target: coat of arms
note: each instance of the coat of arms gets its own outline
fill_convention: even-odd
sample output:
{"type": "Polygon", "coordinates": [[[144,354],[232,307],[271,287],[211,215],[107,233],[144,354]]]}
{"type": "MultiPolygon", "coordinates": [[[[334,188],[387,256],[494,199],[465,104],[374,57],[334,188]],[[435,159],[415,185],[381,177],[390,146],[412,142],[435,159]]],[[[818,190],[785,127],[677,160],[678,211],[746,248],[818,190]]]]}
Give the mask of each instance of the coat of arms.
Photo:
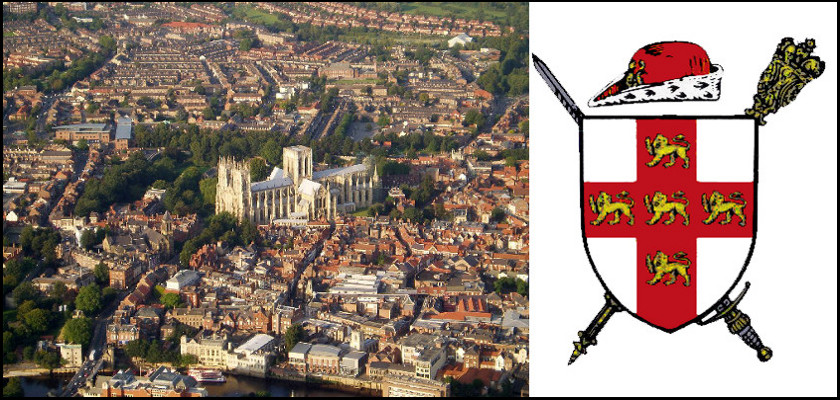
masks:
{"type": "MultiPolygon", "coordinates": [[[[581,162],[581,224],[584,246],[593,269],[606,292],[606,303],[587,329],[580,332],[569,364],[585,353],[607,321],[616,312],[625,311],[654,328],[673,333],[693,323],[706,324],[723,318],[732,334],[738,335],[764,362],[772,358],[772,350],[763,344],[747,316],[737,306],[749,287],[749,281],[734,300],[729,297],[738,284],[754,251],[757,215],[757,163],[759,131],[765,117],[792,101],[806,84],[820,75],[826,65],[811,53],[816,45],[811,38],[797,45],[787,37],[781,41],[767,69],[762,73],[752,108],[739,115],[699,116],[695,115],[585,116],[540,58],[534,57],[535,67],[579,126],[581,162]]],[[[715,101],[720,97],[723,67],[712,63],[706,51],[695,43],[671,41],[645,45],[632,56],[624,73],[589,100],[590,107],[661,101],[715,101]]]]}

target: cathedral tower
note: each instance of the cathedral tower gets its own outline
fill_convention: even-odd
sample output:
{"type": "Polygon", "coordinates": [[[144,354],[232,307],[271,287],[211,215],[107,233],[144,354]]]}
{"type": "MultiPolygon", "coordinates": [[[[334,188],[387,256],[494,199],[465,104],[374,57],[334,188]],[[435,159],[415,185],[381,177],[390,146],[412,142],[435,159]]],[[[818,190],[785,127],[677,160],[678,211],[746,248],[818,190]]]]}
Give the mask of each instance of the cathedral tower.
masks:
{"type": "Polygon", "coordinates": [[[287,147],[283,149],[283,167],[286,177],[291,178],[297,187],[302,179],[311,179],[313,174],[313,166],[312,151],[310,147],[298,146],[287,147]]]}

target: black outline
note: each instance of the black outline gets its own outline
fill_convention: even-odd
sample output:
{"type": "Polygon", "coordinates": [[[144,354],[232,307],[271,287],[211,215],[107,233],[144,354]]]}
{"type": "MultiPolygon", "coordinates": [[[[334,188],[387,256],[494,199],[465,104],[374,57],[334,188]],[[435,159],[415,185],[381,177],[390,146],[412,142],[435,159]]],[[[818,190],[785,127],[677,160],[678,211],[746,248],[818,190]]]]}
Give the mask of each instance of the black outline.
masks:
{"type": "Polygon", "coordinates": [[[585,251],[590,264],[603,288],[628,314],[650,326],[668,333],[673,333],[689,325],[700,322],[714,310],[715,306],[730,295],[742,278],[751,259],[754,251],[757,236],[758,218],[758,158],[759,140],[758,133],[759,125],[757,120],[747,115],[729,115],[715,116],[711,115],[693,116],[688,115],[684,116],[668,114],[659,116],[591,116],[583,115],[579,128],[580,183],[581,233],[585,251]],[[754,179],[754,191],[752,224],[753,228],[751,245],[744,264],[736,279],[727,291],[720,298],[705,311],[693,319],[673,329],[666,329],[643,319],[623,305],[621,301],[608,287],[599,273],[590,253],[585,233],[586,219],[583,166],[583,136],[585,121],[589,119],[593,120],[604,119],[622,119],[649,120],[656,119],[675,120],[679,119],[710,120],[752,120],[754,127],[754,167],[753,171],[754,179]]]}

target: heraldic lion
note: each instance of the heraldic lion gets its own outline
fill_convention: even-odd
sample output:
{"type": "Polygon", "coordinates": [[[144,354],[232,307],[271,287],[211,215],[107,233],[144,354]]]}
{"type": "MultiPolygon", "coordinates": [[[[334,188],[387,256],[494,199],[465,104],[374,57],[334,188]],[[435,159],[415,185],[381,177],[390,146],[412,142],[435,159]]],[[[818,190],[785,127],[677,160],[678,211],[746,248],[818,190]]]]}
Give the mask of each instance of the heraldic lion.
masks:
{"type": "Polygon", "coordinates": [[[667,196],[658,190],[653,196],[652,201],[649,195],[644,196],[644,203],[649,213],[655,214],[646,224],[655,225],[666,214],[670,214],[670,218],[663,223],[669,225],[674,222],[677,214],[683,217],[685,226],[689,226],[689,216],[685,210],[689,203],[682,191],[675,192],[671,197],[676,201],[669,201],[667,196]]]}
{"type": "Polygon", "coordinates": [[[610,225],[614,225],[620,222],[620,218],[622,214],[629,218],[628,225],[634,225],[634,216],[631,210],[635,203],[629,196],[629,192],[623,191],[616,196],[619,201],[613,201],[611,196],[605,192],[601,191],[598,196],[597,200],[590,194],[589,199],[590,207],[593,212],[599,216],[590,224],[594,225],[600,225],[609,214],[614,214],[614,219],[609,222],[610,225]],[[621,201],[622,200],[628,200],[628,202],[621,201]]]}
{"type": "Polygon", "coordinates": [[[731,223],[733,213],[740,218],[739,226],[746,226],[746,218],[743,210],[746,206],[746,202],[743,198],[741,192],[734,192],[728,196],[728,201],[719,191],[714,191],[711,196],[707,199],[706,194],[702,194],[702,204],[705,212],[710,213],[709,217],[702,222],[705,224],[711,224],[722,214],[726,215],[725,219],[719,223],[723,225],[731,223]]]}
{"type": "Polygon", "coordinates": [[[670,160],[664,164],[665,168],[675,165],[677,157],[684,161],[683,168],[689,168],[689,159],[687,152],[690,148],[690,143],[686,141],[684,135],[678,134],[673,140],[674,144],[662,134],[657,134],[652,142],[648,136],[645,140],[645,144],[647,152],[654,157],[650,162],[646,163],[647,166],[652,167],[657,165],[665,156],[670,156],[670,160]]]}
{"type": "Polygon", "coordinates": [[[677,262],[669,262],[669,258],[663,251],[657,251],[656,255],[651,259],[650,254],[646,255],[646,265],[649,272],[655,274],[653,278],[645,283],[652,285],[656,285],[666,274],[670,274],[670,279],[663,283],[668,286],[676,282],[678,273],[684,280],[684,286],[690,286],[690,276],[687,272],[692,262],[686,257],[686,253],[680,252],[674,254],[673,259],[677,262]]]}

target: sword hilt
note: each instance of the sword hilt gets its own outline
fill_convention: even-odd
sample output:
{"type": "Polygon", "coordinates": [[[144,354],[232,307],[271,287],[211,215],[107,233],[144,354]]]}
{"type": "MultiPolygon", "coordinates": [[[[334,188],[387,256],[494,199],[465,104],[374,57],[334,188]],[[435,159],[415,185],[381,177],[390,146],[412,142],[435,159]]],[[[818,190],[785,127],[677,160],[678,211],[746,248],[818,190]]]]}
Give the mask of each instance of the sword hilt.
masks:
{"type": "Polygon", "coordinates": [[[571,365],[580,355],[585,354],[588,346],[597,344],[596,338],[598,334],[603,328],[611,317],[613,315],[624,310],[609,293],[605,293],[605,304],[589,325],[585,331],[579,331],[578,334],[580,340],[573,343],[574,349],[569,361],[568,365],[571,365]]]}
{"type": "Polygon", "coordinates": [[[731,333],[739,336],[743,342],[756,351],[758,359],[763,362],[769,361],[772,357],[772,350],[768,347],[764,346],[759,336],[751,324],[751,320],[749,316],[741,311],[736,307],[732,307],[723,317],[731,333]]]}
{"type": "Polygon", "coordinates": [[[718,315],[700,324],[705,325],[722,318],[732,334],[737,335],[741,338],[743,342],[756,351],[759,361],[766,362],[772,358],[772,350],[768,347],[764,346],[759,336],[751,324],[751,320],[749,316],[738,309],[738,305],[744,297],[747,291],[750,287],[750,283],[746,282],[743,290],[734,301],[726,297],[719,302],[715,308],[718,315]]]}

